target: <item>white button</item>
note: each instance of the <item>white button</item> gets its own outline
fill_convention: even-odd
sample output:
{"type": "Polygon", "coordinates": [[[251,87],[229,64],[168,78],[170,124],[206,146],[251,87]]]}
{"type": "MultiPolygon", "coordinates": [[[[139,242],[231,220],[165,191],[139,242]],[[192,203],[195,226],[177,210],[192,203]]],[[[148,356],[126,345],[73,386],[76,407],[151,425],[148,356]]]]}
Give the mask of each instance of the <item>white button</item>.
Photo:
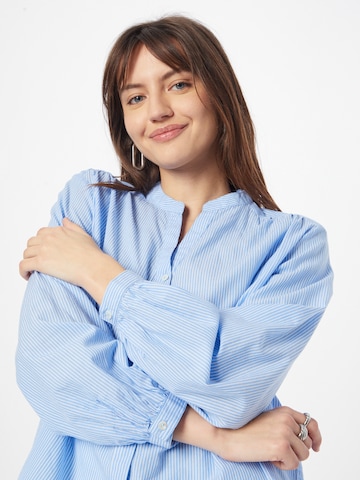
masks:
{"type": "Polygon", "coordinates": [[[110,310],[106,310],[104,314],[104,319],[107,320],[111,320],[113,315],[111,311],[110,310]]]}
{"type": "Polygon", "coordinates": [[[162,276],[162,281],[167,281],[169,279],[169,275],[165,274],[162,276]]]}
{"type": "Polygon", "coordinates": [[[158,428],[163,431],[167,429],[167,423],[168,422],[162,421],[158,424],[158,428]]]}

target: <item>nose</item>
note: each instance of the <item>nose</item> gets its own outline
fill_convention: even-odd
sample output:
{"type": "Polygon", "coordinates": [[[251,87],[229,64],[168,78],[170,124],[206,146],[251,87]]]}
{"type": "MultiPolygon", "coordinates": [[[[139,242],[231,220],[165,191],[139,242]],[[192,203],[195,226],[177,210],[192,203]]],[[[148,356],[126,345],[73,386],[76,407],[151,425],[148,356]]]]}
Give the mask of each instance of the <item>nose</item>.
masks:
{"type": "Polygon", "coordinates": [[[174,113],[172,109],[168,98],[167,98],[165,93],[161,93],[151,97],[148,104],[149,106],[149,117],[151,122],[160,122],[167,118],[172,117],[174,113]]]}

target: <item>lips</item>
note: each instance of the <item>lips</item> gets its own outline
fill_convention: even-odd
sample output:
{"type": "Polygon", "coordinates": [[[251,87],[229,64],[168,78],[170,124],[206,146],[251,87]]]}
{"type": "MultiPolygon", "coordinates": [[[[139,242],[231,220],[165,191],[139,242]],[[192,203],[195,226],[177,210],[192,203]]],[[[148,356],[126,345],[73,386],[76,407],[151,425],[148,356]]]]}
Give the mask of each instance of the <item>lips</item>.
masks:
{"type": "Polygon", "coordinates": [[[150,138],[158,142],[162,142],[170,140],[178,136],[183,130],[186,126],[187,125],[181,124],[173,124],[165,127],[159,128],[150,134],[150,138]]]}

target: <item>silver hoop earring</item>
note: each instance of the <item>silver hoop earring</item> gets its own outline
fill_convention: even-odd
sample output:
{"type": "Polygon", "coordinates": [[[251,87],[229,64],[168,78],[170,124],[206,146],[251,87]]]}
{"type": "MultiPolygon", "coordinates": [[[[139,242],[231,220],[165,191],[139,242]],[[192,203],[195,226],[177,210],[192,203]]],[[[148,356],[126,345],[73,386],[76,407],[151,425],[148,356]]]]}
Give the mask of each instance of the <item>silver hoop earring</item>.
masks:
{"type": "Polygon", "coordinates": [[[135,148],[136,148],[134,144],[132,144],[131,149],[131,162],[133,167],[137,170],[143,170],[145,166],[145,159],[143,153],[138,150],[136,153],[135,148]],[[138,164],[137,161],[137,157],[140,157],[140,161],[138,164]],[[138,156],[137,154],[138,152],[138,156]]]}

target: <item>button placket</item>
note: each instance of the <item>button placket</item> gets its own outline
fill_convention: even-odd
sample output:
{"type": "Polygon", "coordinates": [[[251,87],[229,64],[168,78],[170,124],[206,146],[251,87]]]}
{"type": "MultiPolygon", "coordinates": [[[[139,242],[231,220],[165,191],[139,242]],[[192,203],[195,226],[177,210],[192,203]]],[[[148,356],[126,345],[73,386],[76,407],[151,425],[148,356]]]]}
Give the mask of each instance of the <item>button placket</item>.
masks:
{"type": "Polygon", "coordinates": [[[159,422],[158,426],[159,430],[164,431],[167,429],[167,425],[168,426],[166,421],[162,421],[160,422],[159,422]]]}
{"type": "Polygon", "coordinates": [[[109,321],[112,319],[113,315],[113,314],[110,310],[106,310],[104,313],[104,320],[109,321]]]}

